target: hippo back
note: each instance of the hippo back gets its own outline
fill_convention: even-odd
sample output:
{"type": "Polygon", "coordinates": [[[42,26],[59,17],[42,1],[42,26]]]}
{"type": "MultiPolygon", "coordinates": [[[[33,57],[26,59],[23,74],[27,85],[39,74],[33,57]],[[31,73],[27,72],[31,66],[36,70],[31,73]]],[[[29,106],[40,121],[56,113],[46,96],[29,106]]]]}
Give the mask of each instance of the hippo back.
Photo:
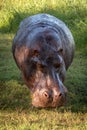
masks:
{"type": "Polygon", "coordinates": [[[18,42],[18,44],[22,43],[27,35],[29,35],[33,29],[37,28],[37,32],[38,31],[38,27],[43,26],[51,27],[54,30],[58,33],[60,40],[61,43],[63,47],[63,58],[65,63],[66,69],[68,68],[72,61],[74,54],[74,50],[75,46],[74,44],[74,40],[70,31],[67,26],[66,26],[64,22],[63,22],[57,18],[48,14],[36,14],[38,15],[34,15],[24,19],[20,24],[19,29],[14,39],[13,44],[13,52],[14,54],[15,47],[17,44],[18,42]]]}

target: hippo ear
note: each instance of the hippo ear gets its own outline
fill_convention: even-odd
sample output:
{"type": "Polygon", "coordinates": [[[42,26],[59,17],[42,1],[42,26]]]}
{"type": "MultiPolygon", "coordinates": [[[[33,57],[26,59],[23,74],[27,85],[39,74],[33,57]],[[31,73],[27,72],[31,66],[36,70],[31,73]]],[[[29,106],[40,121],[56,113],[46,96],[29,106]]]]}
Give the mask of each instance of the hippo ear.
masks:
{"type": "Polygon", "coordinates": [[[63,48],[59,48],[57,52],[59,55],[63,55],[63,48]]]}

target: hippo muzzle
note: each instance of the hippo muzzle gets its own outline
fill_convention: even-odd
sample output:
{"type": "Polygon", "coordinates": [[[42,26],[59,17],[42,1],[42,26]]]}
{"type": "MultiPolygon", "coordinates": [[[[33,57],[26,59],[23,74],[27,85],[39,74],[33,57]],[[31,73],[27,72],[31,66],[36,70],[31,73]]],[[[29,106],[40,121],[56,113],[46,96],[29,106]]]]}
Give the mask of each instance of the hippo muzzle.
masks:
{"type": "Polygon", "coordinates": [[[40,107],[45,107],[43,108],[48,107],[58,107],[64,105],[66,102],[66,96],[67,90],[64,86],[60,79],[59,78],[58,74],[56,74],[55,70],[54,72],[53,70],[52,75],[48,76],[50,75],[45,76],[45,75],[42,74],[44,73],[38,72],[38,74],[40,77],[39,82],[38,82],[36,87],[34,88],[36,88],[33,93],[32,96],[33,94],[32,98],[32,102],[33,106],[40,107]],[[56,77],[53,77],[54,76],[56,77]]]}
{"type": "Polygon", "coordinates": [[[36,107],[44,107],[42,108],[51,107],[58,107],[64,105],[66,102],[66,96],[67,90],[63,83],[65,79],[66,71],[70,65],[73,59],[74,53],[74,41],[72,35],[70,31],[63,22],[53,16],[46,14],[38,14],[27,18],[22,21],[19,27],[19,29],[13,41],[13,44],[12,49],[14,58],[18,66],[22,73],[24,80],[26,84],[29,88],[31,92],[32,98],[32,105],[36,107]]]}

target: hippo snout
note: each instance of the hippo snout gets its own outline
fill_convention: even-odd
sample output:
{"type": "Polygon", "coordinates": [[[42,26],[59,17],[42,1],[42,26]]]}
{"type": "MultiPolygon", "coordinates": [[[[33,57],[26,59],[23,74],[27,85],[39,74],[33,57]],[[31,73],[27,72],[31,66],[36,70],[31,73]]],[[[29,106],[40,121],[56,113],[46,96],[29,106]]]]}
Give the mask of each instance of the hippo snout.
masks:
{"type": "Polygon", "coordinates": [[[57,92],[56,90],[56,94],[54,89],[54,91],[50,90],[46,91],[48,90],[43,90],[43,92],[39,91],[34,93],[32,99],[32,105],[36,107],[41,107],[45,108],[50,107],[58,107],[64,105],[66,102],[66,93],[67,92],[63,93],[59,91],[57,92]]]}
{"type": "MultiPolygon", "coordinates": [[[[41,82],[39,87],[39,83],[38,85],[34,92],[31,94],[33,95],[32,98],[32,105],[36,107],[41,107],[45,108],[50,107],[58,107],[64,105],[66,102],[67,89],[65,87],[61,82],[62,81],[55,82],[51,80],[53,79],[49,79],[50,81],[50,83],[48,87],[47,80],[43,85],[41,80],[41,82]]],[[[46,80],[45,78],[43,79],[46,80]]],[[[47,79],[48,81],[48,78],[47,79]]]]}
{"type": "Polygon", "coordinates": [[[16,63],[20,70],[23,76],[23,78],[31,93],[32,97],[32,105],[36,107],[44,107],[42,108],[51,107],[58,107],[64,105],[66,102],[66,97],[67,89],[64,85],[63,83],[65,79],[66,75],[66,72],[72,62],[74,56],[74,52],[75,46],[73,37],[70,31],[64,22],[63,22],[57,18],[48,14],[36,14],[38,15],[31,16],[27,18],[26,18],[21,22],[18,30],[15,37],[14,38],[12,48],[13,56],[16,62],[16,63]]]}

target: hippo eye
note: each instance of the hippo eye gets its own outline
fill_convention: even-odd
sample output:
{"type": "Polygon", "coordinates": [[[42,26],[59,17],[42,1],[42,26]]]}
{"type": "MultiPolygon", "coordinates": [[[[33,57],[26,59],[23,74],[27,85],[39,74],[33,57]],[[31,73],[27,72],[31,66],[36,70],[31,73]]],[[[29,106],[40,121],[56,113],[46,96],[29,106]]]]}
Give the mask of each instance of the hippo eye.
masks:
{"type": "Polygon", "coordinates": [[[39,51],[38,50],[34,50],[33,55],[37,57],[39,55],[39,51]]]}
{"type": "Polygon", "coordinates": [[[55,68],[59,68],[61,64],[55,63],[54,66],[55,68]]]}
{"type": "Polygon", "coordinates": [[[57,54],[62,54],[63,53],[63,49],[61,47],[57,52],[59,53],[57,54]]]}
{"type": "Polygon", "coordinates": [[[62,52],[64,50],[62,48],[58,51],[62,52]]]}

